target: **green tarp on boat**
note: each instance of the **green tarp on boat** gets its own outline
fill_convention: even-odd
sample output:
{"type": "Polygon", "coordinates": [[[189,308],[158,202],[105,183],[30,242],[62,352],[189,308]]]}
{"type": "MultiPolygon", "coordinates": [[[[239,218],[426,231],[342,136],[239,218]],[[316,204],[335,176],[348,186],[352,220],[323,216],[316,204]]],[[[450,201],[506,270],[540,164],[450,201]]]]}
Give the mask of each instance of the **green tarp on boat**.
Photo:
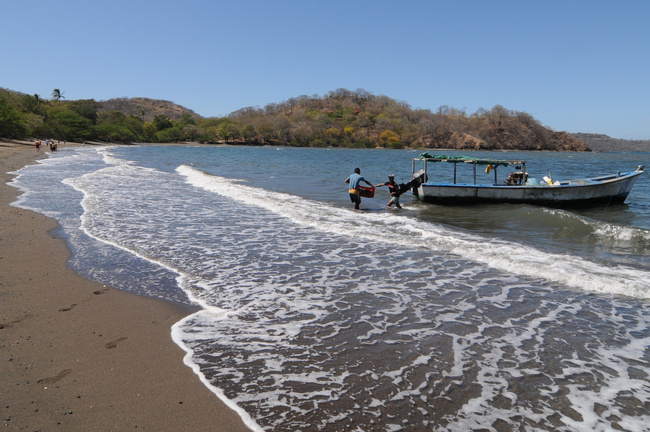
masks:
{"type": "Polygon", "coordinates": [[[500,160],[488,159],[483,159],[465,156],[455,156],[435,155],[431,155],[425,152],[420,155],[420,159],[425,160],[425,159],[429,162],[438,162],[461,163],[474,163],[480,165],[507,166],[514,163],[523,163],[523,161],[500,160]]]}

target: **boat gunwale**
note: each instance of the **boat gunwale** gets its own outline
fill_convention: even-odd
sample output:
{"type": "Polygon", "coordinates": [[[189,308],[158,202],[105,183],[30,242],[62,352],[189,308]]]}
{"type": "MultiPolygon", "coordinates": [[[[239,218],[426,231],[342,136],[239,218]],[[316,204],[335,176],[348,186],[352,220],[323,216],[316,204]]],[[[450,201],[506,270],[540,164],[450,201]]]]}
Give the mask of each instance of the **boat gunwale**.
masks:
{"type": "Polygon", "coordinates": [[[535,184],[526,184],[516,185],[485,183],[480,184],[466,183],[442,183],[424,182],[420,186],[439,187],[450,187],[455,188],[459,187],[476,188],[521,189],[538,189],[577,188],[592,187],[620,181],[629,178],[637,177],[645,172],[637,170],[624,173],[581,179],[582,178],[558,181],[558,184],[547,184],[543,183],[535,184]],[[591,183],[577,184],[566,184],[572,181],[591,181],[591,183]]]}

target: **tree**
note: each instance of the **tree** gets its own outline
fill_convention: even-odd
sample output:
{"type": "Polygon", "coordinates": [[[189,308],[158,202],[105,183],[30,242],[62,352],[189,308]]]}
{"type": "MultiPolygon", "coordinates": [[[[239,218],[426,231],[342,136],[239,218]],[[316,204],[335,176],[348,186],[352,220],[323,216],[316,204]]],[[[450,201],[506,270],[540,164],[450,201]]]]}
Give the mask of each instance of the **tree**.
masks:
{"type": "Polygon", "coordinates": [[[176,125],[180,127],[181,129],[185,127],[187,125],[195,125],[195,122],[191,114],[186,112],[182,114],[180,118],[176,123],[176,125]]]}
{"type": "Polygon", "coordinates": [[[23,95],[21,102],[23,111],[28,113],[32,113],[45,116],[45,109],[38,94],[34,94],[33,96],[29,95],[23,95]]]}
{"type": "Polygon", "coordinates": [[[155,140],[155,135],[157,131],[156,127],[153,123],[149,122],[145,122],[143,125],[143,139],[147,142],[154,142],[155,140]]]}
{"type": "Polygon", "coordinates": [[[166,115],[162,114],[159,114],[154,117],[153,122],[153,123],[156,127],[158,131],[161,131],[172,127],[173,125],[171,121],[166,115]]]}
{"type": "Polygon", "coordinates": [[[71,110],[67,109],[63,109],[55,113],[46,120],[45,126],[52,132],[53,138],[69,141],[82,141],[92,139],[95,134],[95,128],[93,122],[87,118],[82,116],[71,110]]]}
{"type": "Polygon", "coordinates": [[[200,128],[194,124],[186,124],[182,129],[183,134],[186,140],[194,142],[198,141],[201,135],[201,128],[200,128]]]}
{"type": "Polygon", "coordinates": [[[243,139],[246,141],[252,141],[256,138],[257,133],[254,126],[250,125],[247,125],[243,128],[242,133],[243,139]]]}
{"type": "Polygon", "coordinates": [[[394,148],[402,148],[402,144],[400,138],[398,134],[391,130],[384,130],[380,135],[379,139],[380,143],[383,147],[394,148]]]}
{"type": "Polygon", "coordinates": [[[19,111],[17,107],[10,103],[4,92],[0,92],[0,137],[9,138],[24,138],[27,133],[27,130],[24,124],[25,122],[23,114],[19,111]]]}
{"type": "Polygon", "coordinates": [[[241,134],[238,124],[232,121],[228,120],[220,124],[220,125],[217,129],[217,133],[225,142],[229,142],[239,138],[241,134]]]}
{"type": "Polygon", "coordinates": [[[158,131],[156,134],[156,138],[158,142],[179,142],[183,141],[184,136],[182,130],[177,127],[173,127],[158,131]]]}
{"type": "Polygon", "coordinates": [[[98,118],[98,112],[101,107],[101,105],[93,99],[88,100],[80,100],[68,102],[68,104],[73,111],[77,113],[77,114],[90,120],[96,125],[98,118]]]}
{"type": "Polygon", "coordinates": [[[99,138],[104,141],[112,142],[129,143],[135,140],[135,137],[131,131],[127,128],[123,126],[116,124],[102,124],[97,127],[97,133],[99,138]]]}
{"type": "Polygon", "coordinates": [[[52,93],[52,98],[59,103],[60,99],[65,98],[64,95],[63,97],[64,92],[62,92],[58,89],[54,89],[52,93]]]}

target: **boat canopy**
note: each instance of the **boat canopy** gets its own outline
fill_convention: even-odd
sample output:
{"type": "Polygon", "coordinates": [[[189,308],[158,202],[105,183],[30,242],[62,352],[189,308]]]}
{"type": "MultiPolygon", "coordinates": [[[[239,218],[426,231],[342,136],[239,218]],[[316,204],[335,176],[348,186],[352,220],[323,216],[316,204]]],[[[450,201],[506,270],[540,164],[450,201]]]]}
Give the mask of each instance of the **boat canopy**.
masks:
{"type": "Polygon", "coordinates": [[[492,165],[493,167],[500,166],[508,166],[512,164],[518,165],[519,164],[525,164],[525,161],[521,160],[508,160],[488,159],[484,159],[465,156],[455,156],[435,155],[431,155],[425,152],[420,155],[419,159],[428,162],[447,162],[456,164],[459,163],[471,163],[477,165],[492,165]]]}

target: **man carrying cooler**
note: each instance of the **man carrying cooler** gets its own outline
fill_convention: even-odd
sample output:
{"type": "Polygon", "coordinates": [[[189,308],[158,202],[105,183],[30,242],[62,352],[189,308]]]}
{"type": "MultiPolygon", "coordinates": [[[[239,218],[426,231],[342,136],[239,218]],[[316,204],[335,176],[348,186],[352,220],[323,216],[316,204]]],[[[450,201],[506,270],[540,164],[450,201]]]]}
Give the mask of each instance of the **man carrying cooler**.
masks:
{"type": "Polygon", "coordinates": [[[350,198],[352,203],[354,203],[354,209],[358,211],[361,201],[361,197],[358,188],[360,182],[363,181],[371,187],[375,187],[371,183],[366,180],[360,173],[360,168],[355,168],[354,172],[344,181],[350,185],[349,192],[350,198]]]}

